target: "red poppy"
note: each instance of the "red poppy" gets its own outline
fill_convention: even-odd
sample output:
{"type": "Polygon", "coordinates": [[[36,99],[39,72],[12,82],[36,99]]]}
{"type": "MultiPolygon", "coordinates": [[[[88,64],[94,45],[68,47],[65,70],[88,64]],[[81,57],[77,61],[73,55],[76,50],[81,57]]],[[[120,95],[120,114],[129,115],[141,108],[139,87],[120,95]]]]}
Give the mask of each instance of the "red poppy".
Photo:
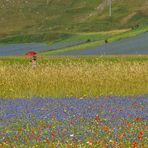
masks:
{"type": "Polygon", "coordinates": [[[128,127],[131,127],[131,124],[127,124],[128,127]]]}
{"type": "Polygon", "coordinates": [[[121,139],[121,137],[122,136],[118,135],[118,139],[121,139]]]}
{"type": "Polygon", "coordinates": [[[140,135],[139,134],[138,139],[142,139],[142,136],[140,135]]]}
{"type": "Polygon", "coordinates": [[[117,143],[115,140],[114,142],[115,146],[117,143]]]}
{"type": "Polygon", "coordinates": [[[52,131],[51,134],[52,137],[56,136],[55,135],[54,131],[52,131]]]}
{"type": "Polygon", "coordinates": [[[139,121],[141,119],[137,117],[136,120],[137,121],[139,121]]]}
{"type": "Polygon", "coordinates": [[[137,146],[137,142],[133,141],[132,144],[132,146],[136,147],[137,146]]]}
{"type": "Polygon", "coordinates": [[[141,135],[143,135],[143,132],[141,131],[138,133],[141,135]]]}
{"type": "Polygon", "coordinates": [[[99,121],[100,120],[99,116],[96,116],[95,120],[99,121]]]}

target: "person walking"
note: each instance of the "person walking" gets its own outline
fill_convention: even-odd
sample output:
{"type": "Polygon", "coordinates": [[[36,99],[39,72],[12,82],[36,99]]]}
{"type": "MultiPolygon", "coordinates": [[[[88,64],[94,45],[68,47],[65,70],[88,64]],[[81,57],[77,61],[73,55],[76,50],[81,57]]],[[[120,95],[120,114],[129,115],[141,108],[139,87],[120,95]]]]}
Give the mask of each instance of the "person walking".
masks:
{"type": "Polygon", "coordinates": [[[32,58],[32,60],[30,61],[32,65],[33,68],[35,68],[37,64],[36,59],[37,59],[36,54],[38,53],[34,52],[28,52],[24,55],[31,56],[32,58]]]}
{"type": "Polygon", "coordinates": [[[32,59],[32,67],[35,68],[37,64],[36,59],[32,59]]]}

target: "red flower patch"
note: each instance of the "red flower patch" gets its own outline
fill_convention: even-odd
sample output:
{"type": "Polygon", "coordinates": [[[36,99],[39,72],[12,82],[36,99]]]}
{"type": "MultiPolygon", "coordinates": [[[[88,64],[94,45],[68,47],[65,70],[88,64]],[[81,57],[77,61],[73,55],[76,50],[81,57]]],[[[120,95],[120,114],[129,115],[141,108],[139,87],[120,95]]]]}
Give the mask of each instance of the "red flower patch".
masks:
{"type": "Polygon", "coordinates": [[[99,116],[96,116],[95,120],[98,121],[100,120],[99,116]]]}

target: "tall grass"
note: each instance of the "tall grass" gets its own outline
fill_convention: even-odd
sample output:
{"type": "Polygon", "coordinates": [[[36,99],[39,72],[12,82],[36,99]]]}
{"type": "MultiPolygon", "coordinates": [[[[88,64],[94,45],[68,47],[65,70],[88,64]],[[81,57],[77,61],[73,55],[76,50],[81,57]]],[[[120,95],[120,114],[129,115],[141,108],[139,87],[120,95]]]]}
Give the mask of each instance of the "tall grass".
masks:
{"type": "MultiPolygon", "coordinates": [[[[121,95],[125,96],[126,95],[137,95],[148,94],[148,62],[129,62],[123,61],[115,62],[109,61],[111,62],[103,62],[99,61],[101,62],[91,64],[87,63],[75,63],[63,64],[65,63],[57,64],[38,64],[36,68],[34,68],[30,65],[26,65],[14,64],[10,65],[6,64],[0,64],[0,97],[5,98],[10,98],[39,96],[44,97],[50,96],[54,97],[75,96],[79,97],[88,96],[97,96],[116,95],[120,96],[121,95]]],[[[67,58],[69,61],[71,60],[67,58]]]]}

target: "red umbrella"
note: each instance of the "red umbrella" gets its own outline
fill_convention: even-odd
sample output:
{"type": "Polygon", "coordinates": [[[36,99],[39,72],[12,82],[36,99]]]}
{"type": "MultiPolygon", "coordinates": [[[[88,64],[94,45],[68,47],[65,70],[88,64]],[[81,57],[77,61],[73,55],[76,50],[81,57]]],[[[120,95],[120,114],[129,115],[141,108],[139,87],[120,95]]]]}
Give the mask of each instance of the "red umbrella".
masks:
{"type": "Polygon", "coordinates": [[[34,56],[38,53],[32,51],[30,52],[28,52],[24,55],[30,56],[34,56]]]}

